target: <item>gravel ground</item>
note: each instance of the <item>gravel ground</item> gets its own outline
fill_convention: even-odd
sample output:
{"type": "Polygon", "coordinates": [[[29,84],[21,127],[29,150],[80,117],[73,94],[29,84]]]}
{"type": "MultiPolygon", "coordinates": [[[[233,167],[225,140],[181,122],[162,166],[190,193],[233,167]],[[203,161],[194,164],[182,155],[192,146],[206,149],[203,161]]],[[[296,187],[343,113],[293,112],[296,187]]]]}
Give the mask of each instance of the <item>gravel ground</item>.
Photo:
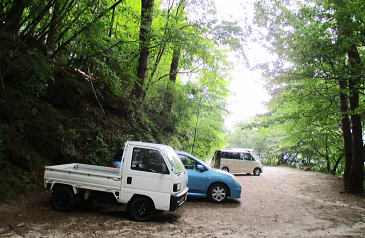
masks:
{"type": "Polygon", "coordinates": [[[302,237],[365,237],[365,198],[340,192],[342,188],[342,179],[320,173],[303,171],[284,167],[264,167],[264,173],[260,176],[236,175],[244,190],[242,198],[221,204],[212,203],[203,199],[190,199],[179,209],[174,213],[167,212],[157,216],[152,222],[138,223],[130,220],[122,207],[117,207],[95,204],[89,208],[77,208],[74,212],[64,213],[55,211],[51,208],[49,200],[50,195],[46,190],[34,191],[20,198],[15,202],[0,205],[0,237],[135,237],[302,237]]]}

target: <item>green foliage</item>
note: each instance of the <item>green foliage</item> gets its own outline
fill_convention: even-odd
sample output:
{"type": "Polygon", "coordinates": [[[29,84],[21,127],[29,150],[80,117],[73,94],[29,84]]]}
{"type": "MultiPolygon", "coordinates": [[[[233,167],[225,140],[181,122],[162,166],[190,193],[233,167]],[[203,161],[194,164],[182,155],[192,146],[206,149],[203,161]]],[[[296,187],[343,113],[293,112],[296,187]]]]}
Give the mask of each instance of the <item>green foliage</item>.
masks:
{"type": "MultiPolygon", "coordinates": [[[[277,55],[277,60],[261,65],[268,78],[268,86],[271,90],[273,98],[269,105],[269,113],[256,121],[258,130],[263,127],[269,130],[272,137],[276,138],[277,149],[271,152],[278,158],[277,163],[286,162],[296,165],[310,166],[314,169],[331,173],[343,174],[344,167],[343,140],[341,126],[341,119],[344,112],[340,112],[340,93],[348,94],[348,91],[341,91],[338,85],[339,80],[349,80],[353,77],[346,54],[350,44],[357,46],[361,49],[364,45],[364,35],[359,33],[365,29],[364,21],[364,15],[361,11],[365,5],[359,1],[340,1],[346,6],[339,9],[334,8],[340,2],[332,1],[267,1],[263,0],[256,3],[256,11],[257,25],[268,30],[261,36],[262,44],[277,55]],[[345,27],[349,33],[344,37],[340,37],[339,22],[336,20],[349,15],[353,18],[345,27]]],[[[362,105],[349,114],[357,113],[363,114],[362,105]]],[[[360,57],[364,57],[362,50],[360,57]]]]}
{"type": "MultiPolygon", "coordinates": [[[[143,85],[144,98],[135,98],[132,94],[133,87],[138,80],[136,72],[140,51],[141,3],[133,0],[122,1],[106,0],[94,1],[80,0],[40,1],[15,1],[10,0],[0,4],[0,31],[4,33],[0,38],[0,65],[1,87],[0,122],[10,129],[1,132],[1,138],[13,138],[8,141],[1,139],[0,143],[4,148],[0,149],[2,174],[7,176],[14,172],[19,183],[22,176],[36,176],[17,169],[24,162],[37,172],[39,178],[45,164],[77,162],[105,165],[126,140],[138,140],[169,144],[180,150],[186,150],[203,159],[211,157],[216,149],[223,147],[226,143],[223,131],[223,117],[226,105],[229,64],[226,59],[228,49],[243,53],[241,45],[249,31],[243,31],[236,22],[214,20],[215,16],[211,2],[179,1],[155,1],[152,26],[150,30],[150,51],[147,68],[147,78],[143,85]],[[189,19],[189,10],[209,7],[204,18],[189,19]],[[10,154],[23,145],[25,149],[19,155],[21,164],[15,164],[10,154]],[[172,61],[177,59],[176,79],[171,78],[172,61]]],[[[10,191],[14,181],[2,181],[4,190],[9,190],[9,197],[15,194],[10,191]]]]}

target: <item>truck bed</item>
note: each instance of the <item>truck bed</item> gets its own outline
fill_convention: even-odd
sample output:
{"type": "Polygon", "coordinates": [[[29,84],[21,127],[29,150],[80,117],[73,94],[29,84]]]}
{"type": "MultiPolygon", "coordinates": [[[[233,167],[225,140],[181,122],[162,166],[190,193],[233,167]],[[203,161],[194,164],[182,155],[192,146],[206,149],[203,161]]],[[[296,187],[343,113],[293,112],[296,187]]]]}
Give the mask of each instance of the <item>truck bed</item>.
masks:
{"type": "Polygon", "coordinates": [[[99,191],[112,192],[119,191],[121,184],[121,176],[119,168],[112,168],[92,165],[73,163],[71,164],[65,164],[45,167],[45,185],[50,183],[55,184],[59,183],[72,185],[77,188],[81,188],[86,189],[99,191]]]}

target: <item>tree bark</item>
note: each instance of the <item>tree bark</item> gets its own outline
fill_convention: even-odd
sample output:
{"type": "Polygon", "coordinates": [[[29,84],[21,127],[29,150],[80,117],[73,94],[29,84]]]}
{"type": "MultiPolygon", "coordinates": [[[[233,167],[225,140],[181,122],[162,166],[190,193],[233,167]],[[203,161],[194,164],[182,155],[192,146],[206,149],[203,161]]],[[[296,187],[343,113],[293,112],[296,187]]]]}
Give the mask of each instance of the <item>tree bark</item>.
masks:
{"type": "Polygon", "coordinates": [[[176,81],[177,76],[178,72],[180,56],[181,54],[181,50],[179,46],[175,46],[173,54],[173,56],[170,67],[170,71],[169,78],[171,82],[175,83],[176,81]]]}
{"type": "MultiPolygon", "coordinates": [[[[180,56],[180,48],[181,47],[177,46],[174,49],[173,56],[170,67],[169,80],[164,97],[164,107],[163,112],[166,118],[170,118],[170,114],[172,110],[173,102],[173,94],[169,86],[175,84],[176,82],[177,75],[178,71],[180,56]]],[[[165,126],[164,130],[168,133],[172,133],[174,131],[173,129],[173,125],[169,124],[165,126]]]]}
{"type": "Polygon", "coordinates": [[[150,39],[151,28],[152,24],[154,0],[141,0],[142,4],[141,11],[141,21],[139,37],[140,43],[140,53],[138,61],[137,72],[137,81],[134,86],[132,93],[136,98],[143,99],[145,94],[143,87],[146,79],[148,64],[150,39]]]}
{"type": "Polygon", "coordinates": [[[343,154],[342,154],[336,159],[338,160],[336,160],[331,172],[332,175],[335,175],[341,160],[342,160],[343,154]]]}
{"type": "Polygon", "coordinates": [[[343,177],[345,190],[349,190],[348,185],[349,187],[349,178],[352,161],[352,146],[353,148],[352,136],[350,120],[349,115],[349,105],[348,96],[346,92],[347,88],[348,88],[347,83],[347,81],[343,79],[339,81],[340,93],[340,110],[342,114],[341,125],[343,141],[344,141],[344,146],[343,150],[344,150],[345,161],[344,178],[343,177]]]}
{"type": "Polygon", "coordinates": [[[350,65],[352,77],[349,83],[350,95],[349,99],[351,112],[352,137],[353,139],[353,150],[351,167],[350,171],[348,188],[350,192],[355,193],[361,193],[363,185],[364,153],[362,135],[362,128],[361,119],[360,115],[356,112],[359,107],[359,102],[360,102],[358,89],[361,83],[361,59],[357,47],[354,45],[352,45],[348,52],[349,63],[350,65]]]}
{"type": "Polygon", "coordinates": [[[46,43],[47,47],[51,48],[52,50],[54,47],[55,40],[57,37],[57,29],[59,25],[61,13],[60,10],[60,1],[55,1],[52,11],[52,17],[48,32],[47,37],[46,43]]]}
{"type": "Polygon", "coordinates": [[[222,152],[219,150],[214,154],[214,168],[220,169],[221,159],[222,152]]]}
{"type": "Polygon", "coordinates": [[[111,37],[112,37],[113,29],[114,22],[115,18],[115,6],[112,11],[112,15],[109,31],[108,36],[111,37]]]}

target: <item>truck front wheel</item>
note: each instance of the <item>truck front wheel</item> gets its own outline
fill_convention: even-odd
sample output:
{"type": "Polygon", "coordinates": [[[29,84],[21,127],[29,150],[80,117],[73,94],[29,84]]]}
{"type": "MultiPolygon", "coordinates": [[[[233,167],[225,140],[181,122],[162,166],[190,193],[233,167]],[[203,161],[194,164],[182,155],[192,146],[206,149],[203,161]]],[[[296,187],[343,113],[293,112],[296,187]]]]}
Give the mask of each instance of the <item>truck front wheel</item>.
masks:
{"type": "Polygon", "coordinates": [[[56,210],[61,211],[69,211],[73,209],[76,203],[76,198],[71,188],[64,186],[58,186],[53,189],[53,191],[51,199],[52,205],[56,210]]]}
{"type": "Polygon", "coordinates": [[[155,213],[155,210],[154,205],[148,198],[142,197],[138,197],[134,199],[133,199],[129,205],[128,211],[132,219],[139,222],[142,222],[150,220],[155,213]]]}

